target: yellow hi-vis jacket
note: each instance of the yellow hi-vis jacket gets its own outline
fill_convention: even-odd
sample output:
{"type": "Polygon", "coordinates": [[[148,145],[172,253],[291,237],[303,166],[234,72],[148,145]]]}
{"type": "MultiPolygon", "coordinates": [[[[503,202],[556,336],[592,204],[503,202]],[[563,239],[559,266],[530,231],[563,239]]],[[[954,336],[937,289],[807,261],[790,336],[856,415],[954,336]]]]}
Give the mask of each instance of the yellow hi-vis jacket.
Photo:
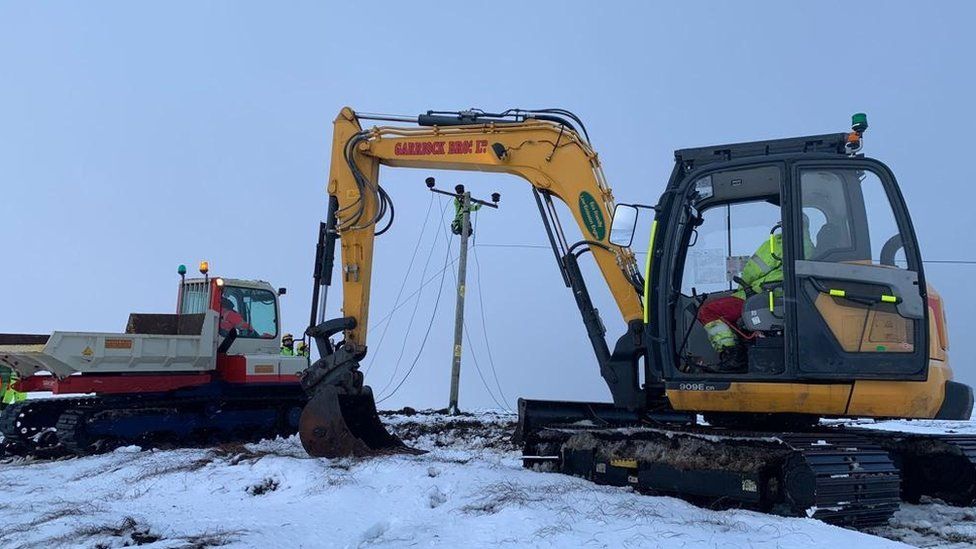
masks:
{"type": "Polygon", "coordinates": [[[10,386],[19,379],[16,372],[9,368],[4,366],[0,366],[0,403],[7,405],[22,401],[26,399],[26,393],[20,392],[15,390],[10,386]]]}
{"type": "MultiPolygon", "coordinates": [[[[783,282],[783,272],[782,267],[783,259],[782,234],[773,234],[761,245],[746,263],[742,271],[741,278],[756,295],[764,291],[763,285],[775,282],[783,282]]],[[[809,257],[814,249],[808,234],[804,234],[804,256],[809,257]]],[[[746,294],[745,288],[740,288],[733,295],[745,300],[746,294]]],[[[777,295],[782,295],[782,288],[776,289],[777,295]]]]}

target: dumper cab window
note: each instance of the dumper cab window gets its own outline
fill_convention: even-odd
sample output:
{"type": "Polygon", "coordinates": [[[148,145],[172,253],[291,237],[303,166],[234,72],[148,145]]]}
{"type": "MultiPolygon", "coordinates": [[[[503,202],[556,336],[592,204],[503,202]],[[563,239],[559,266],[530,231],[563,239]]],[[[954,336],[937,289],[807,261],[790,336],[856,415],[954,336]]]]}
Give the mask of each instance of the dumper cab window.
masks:
{"type": "Polygon", "coordinates": [[[277,337],[277,315],[275,294],[269,290],[229,286],[224,286],[221,296],[220,334],[226,337],[232,328],[237,330],[237,338],[258,338],[271,339],[277,337]]]}

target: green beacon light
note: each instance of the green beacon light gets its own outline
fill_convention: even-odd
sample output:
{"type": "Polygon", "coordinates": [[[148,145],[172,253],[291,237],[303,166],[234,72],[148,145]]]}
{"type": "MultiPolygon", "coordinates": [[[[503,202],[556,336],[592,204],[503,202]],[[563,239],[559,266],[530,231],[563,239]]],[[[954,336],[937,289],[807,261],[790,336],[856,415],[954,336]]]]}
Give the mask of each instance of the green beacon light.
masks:
{"type": "Polygon", "coordinates": [[[867,115],[864,113],[856,113],[852,115],[852,130],[858,133],[863,133],[868,127],[867,115]]]}
{"type": "Polygon", "coordinates": [[[180,276],[184,276],[187,272],[187,268],[185,265],[181,264],[178,267],[177,271],[180,276]]]}

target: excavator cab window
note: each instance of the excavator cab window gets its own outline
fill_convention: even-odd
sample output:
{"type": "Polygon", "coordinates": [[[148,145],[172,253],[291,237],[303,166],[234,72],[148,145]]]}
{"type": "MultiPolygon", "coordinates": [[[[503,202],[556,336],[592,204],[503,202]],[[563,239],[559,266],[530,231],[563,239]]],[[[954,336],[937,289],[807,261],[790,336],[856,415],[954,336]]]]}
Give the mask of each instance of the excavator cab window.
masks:
{"type": "Polygon", "coordinates": [[[776,164],[715,172],[701,177],[692,185],[683,246],[675,275],[681,282],[674,314],[674,353],[679,371],[691,374],[726,374],[739,377],[746,374],[776,375],[785,371],[782,275],[782,252],[778,251],[778,260],[766,256],[771,273],[764,282],[756,280],[755,265],[749,271],[745,267],[761,247],[769,245],[774,236],[779,250],[783,217],[782,198],[783,169],[776,164]],[[775,292],[773,308],[765,292],[775,292]]]}

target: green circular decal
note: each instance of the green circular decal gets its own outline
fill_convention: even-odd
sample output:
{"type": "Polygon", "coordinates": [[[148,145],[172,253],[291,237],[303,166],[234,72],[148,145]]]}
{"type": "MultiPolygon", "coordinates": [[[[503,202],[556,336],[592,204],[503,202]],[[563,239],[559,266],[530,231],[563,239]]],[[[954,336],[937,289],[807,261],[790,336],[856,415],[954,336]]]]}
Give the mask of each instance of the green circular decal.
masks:
{"type": "Polygon", "coordinates": [[[600,205],[590,193],[583,191],[579,197],[579,209],[585,226],[593,239],[597,241],[603,241],[606,235],[606,228],[605,219],[600,205]]]}

